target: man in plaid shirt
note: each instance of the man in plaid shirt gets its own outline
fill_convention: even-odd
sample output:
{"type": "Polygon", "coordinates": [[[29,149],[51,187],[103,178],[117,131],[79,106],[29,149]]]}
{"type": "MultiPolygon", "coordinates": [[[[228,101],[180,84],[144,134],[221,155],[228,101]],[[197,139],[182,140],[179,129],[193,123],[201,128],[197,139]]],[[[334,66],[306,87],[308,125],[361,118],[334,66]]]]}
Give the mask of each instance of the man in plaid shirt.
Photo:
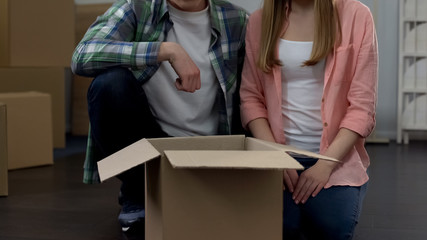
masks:
{"type": "MultiPolygon", "coordinates": [[[[244,55],[245,28],[248,16],[246,11],[222,0],[117,0],[105,14],[97,18],[76,48],[72,60],[72,69],[75,74],[84,76],[95,77],[88,91],[88,102],[91,127],[89,134],[84,176],[84,183],[94,183],[99,181],[96,165],[97,161],[143,138],[242,133],[238,107],[239,102],[238,91],[244,55]]],[[[144,183],[144,170],[142,166],[128,171],[118,176],[122,181],[119,198],[122,209],[119,215],[119,221],[125,231],[136,222],[144,221],[144,191],[140,190],[144,183]]]]}

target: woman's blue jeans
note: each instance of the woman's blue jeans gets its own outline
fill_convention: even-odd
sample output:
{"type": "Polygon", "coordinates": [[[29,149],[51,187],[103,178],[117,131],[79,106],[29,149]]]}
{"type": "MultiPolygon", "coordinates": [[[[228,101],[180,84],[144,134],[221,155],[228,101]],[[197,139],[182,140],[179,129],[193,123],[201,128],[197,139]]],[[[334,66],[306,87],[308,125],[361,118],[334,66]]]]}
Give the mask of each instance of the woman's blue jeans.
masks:
{"type": "MultiPolygon", "coordinates": [[[[347,240],[352,239],[355,227],[358,221],[362,208],[362,204],[367,188],[367,183],[360,187],[344,186],[333,186],[329,188],[321,190],[319,194],[315,197],[310,197],[305,204],[295,204],[289,191],[285,190],[283,195],[284,199],[283,230],[283,239],[334,240],[347,240]]],[[[297,160],[306,168],[312,166],[318,159],[310,159],[298,158],[297,160]]]]}

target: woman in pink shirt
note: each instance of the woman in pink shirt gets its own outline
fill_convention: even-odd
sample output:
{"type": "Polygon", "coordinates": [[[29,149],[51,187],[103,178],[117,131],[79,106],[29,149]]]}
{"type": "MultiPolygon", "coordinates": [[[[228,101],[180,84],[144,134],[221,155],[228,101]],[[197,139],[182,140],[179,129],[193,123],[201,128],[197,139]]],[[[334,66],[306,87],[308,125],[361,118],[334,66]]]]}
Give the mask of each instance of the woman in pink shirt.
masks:
{"type": "Polygon", "coordinates": [[[364,147],[365,138],[370,134],[375,125],[375,110],[377,98],[377,85],[378,57],[376,33],[371,13],[367,7],[355,0],[265,0],[263,8],[251,14],[247,27],[246,40],[246,56],[240,89],[242,122],[244,126],[256,138],[290,145],[339,159],[339,163],[319,159],[297,158],[306,167],[304,171],[284,170],[284,238],[289,239],[339,239],[351,239],[359,216],[368,180],[367,169],[369,165],[369,157],[364,147]]]}

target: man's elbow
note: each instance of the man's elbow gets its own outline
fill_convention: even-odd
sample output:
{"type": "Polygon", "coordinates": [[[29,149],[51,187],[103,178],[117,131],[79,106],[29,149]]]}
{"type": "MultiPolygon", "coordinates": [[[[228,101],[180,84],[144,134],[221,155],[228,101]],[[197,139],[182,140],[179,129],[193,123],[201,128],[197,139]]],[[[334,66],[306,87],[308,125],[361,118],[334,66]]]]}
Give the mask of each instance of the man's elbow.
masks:
{"type": "Polygon", "coordinates": [[[85,68],[84,60],[83,62],[82,60],[83,50],[85,46],[85,44],[83,43],[79,43],[75,50],[74,50],[71,61],[71,70],[74,74],[83,76],[87,76],[88,74],[88,72],[84,70],[85,68]]]}

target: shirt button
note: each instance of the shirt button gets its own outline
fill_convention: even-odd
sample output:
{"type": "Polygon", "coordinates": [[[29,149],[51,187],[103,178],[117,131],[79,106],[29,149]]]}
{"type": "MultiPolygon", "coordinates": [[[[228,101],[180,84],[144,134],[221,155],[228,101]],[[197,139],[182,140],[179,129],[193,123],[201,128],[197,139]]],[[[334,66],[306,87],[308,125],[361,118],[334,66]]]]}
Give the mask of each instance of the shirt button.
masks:
{"type": "Polygon", "coordinates": [[[326,121],[324,124],[324,127],[327,127],[328,125],[326,121]]]}

